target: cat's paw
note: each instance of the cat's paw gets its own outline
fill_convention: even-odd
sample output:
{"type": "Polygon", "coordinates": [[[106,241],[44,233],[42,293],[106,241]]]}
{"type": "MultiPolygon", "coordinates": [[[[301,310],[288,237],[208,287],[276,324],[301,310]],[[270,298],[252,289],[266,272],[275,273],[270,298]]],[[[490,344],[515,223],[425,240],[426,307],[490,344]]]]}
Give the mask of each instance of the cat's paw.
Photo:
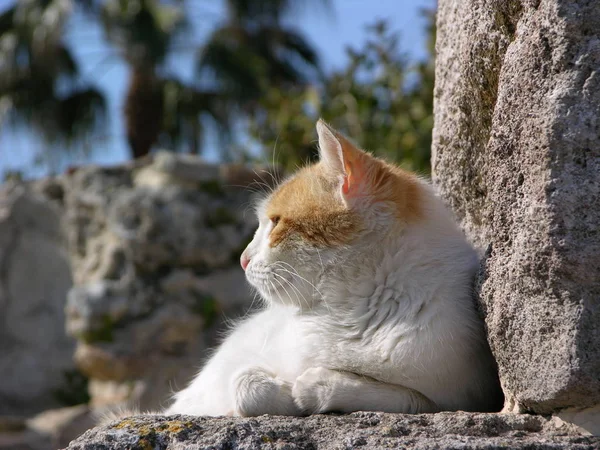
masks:
{"type": "Polygon", "coordinates": [[[304,413],[311,414],[323,413],[334,409],[332,402],[336,379],[338,378],[339,372],[321,367],[316,367],[308,369],[296,379],[292,389],[292,396],[296,404],[304,413]]]}
{"type": "Polygon", "coordinates": [[[234,411],[234,415],[247,417],[265,414],[282,415],[300,415],[292,399],[291,392],[291,383],[285,381],[277,377],[272,373],[261,368],[250,368],[242,371],[235,376],[233,384],[234,411]]]}

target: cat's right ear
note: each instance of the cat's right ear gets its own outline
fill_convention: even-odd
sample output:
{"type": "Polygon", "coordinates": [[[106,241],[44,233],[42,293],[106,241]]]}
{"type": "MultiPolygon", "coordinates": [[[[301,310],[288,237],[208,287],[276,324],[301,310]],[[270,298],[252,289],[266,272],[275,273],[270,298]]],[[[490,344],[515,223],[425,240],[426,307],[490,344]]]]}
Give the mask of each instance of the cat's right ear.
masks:
{"type": "Polygon", "coordinates": [[[353,198],[363,195],[368,191],[367,181],[368,163],[368,157],[365,153],[358,149],[342,135],[328,126],[321,118],[316,125],[319,141],[319,152],[322,165],[332,178],[336,178],[340,181],[341,193],[345,201],[349,201],[353,198]]]}
{"type": "Polygon", "coordinates": [[[346,170],[344,166],[344,157],[342,145],[335,132],[321,119],[319,119],[316,126],[318,136],[320,160],[326,169],[334,175],[345,176],[346,174],[346,170]]]}

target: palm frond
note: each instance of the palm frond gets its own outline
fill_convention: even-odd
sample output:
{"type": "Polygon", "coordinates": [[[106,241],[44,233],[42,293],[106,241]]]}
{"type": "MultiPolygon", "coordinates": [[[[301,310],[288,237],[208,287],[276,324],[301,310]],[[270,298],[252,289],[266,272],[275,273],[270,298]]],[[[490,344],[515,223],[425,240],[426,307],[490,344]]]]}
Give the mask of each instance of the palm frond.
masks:
{"type": "Polygon", "coordinates": [[[212,124],[218,129],[221,135],[229,135],[231,131],[231,115],[228,105],[228,95],[221,92],[191,87],[174,78],[162,79],[164,96],[164,110],[162,132],[159,140],[162,144],[177,148],[187,147],[191,152],[198,153],[201,149],[201,144],[205,128],[204,121],[209,118],[212,124]]]}
{"type": "Polygon", "coordinates": [[[79,89],[75,89],[57,101],[56,110],[56,127],[60,134],[69,144],[83,139],[88,135],[102,129],[105,124],[107,108],[105,98],[102,92],[92,86],[79,89]]]}

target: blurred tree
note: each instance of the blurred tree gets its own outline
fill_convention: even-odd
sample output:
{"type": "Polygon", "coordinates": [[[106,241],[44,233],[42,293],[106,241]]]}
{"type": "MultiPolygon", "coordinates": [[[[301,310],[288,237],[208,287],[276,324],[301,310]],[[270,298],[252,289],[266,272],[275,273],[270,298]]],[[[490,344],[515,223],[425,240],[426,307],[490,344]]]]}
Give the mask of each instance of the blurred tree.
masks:
{"type": "Polygon", "coordinates": [[[106,110],[104,97],[100,91],[81,82],[78,64],[62,38],[64,23],[70,12],[71,4],[69,0],[21,0],[0,15],[0,127],[7,124],[16,127],[28,127],[28,132],[34,131],[53,148],[65,149],[80,143],[102,127],[106,110]]]}
{"type": "MultiPolygon", "coordinates": [[[[225,23],[215,29],[199,52],[198,71],[200,76],[210,76],[224,91],[228,92],[232,105],[240,107],[246,113],[254,112],[258,101],[270,88],[286,89],[292,86],[304,85],[310,80],[311,76],[319,73],[319,61],[315,50],[301,34],[283,21],[284,17],[300,6],[306,6],[309,1],[275,0],[226,0],[227,19],[225,23]]],[[[328,0],[311,0],[314,4],[328,5],[328,0]]]]}
{"type": "Polygon", "coordinates": [[[170,147],[186,146],[193,152],[199,152],[202,132],[202,117],[207,114],[223,127],[227,127],[227,117],[218,106],[218,94],[186,85],[176,78],[165,74],[165,61],[174,44],[184,36],[188,25],[181,1],[139,0],[108,0],[104,1],[80,0],[95,17],[100,19],[107,40],[116,47],[129,67],[129,82],[124,105],[124,118],[127,137],[132,156],[136,158],[147,155],[157,142],[170,147]]]}
{"type": "MultiPolygon", "coordinates": [[[[144,156],[157,144],[169,147],[186,147],[195,153],[201,150],[205,120],[208,116],[226,138],[231,135],[231,124],[249,123],[249,132],[259,143],[271,149],[277,147],[279,162],[290,166],[315,157],[313,124],[320,115],[369,149],[402,161],[412,168],[427,171],[432,119],[433,58],[410,67],[399,52],[397,35],[390,32],[385,21],[371,26],[369,39],[361,49],[348,51],[350,61],[345,69],[326,76],[320,72],[316,53],[308,42],[284,20],[296,8],[310,4],[328,5],[328,0],[225,0],[226,18],[203,43],[189,43],[189,29],[184,0],[22,0],[0,15],[0,125],[4,122],[32,125],[48,142],[72,142],[87,135],[101,124],[105,108],[104,98],[97,90],[82,83],[78,76],[77,64],[62,39],[63,25],[71,9],[71,1],[83,5],[102,25],[106,39],[116,47],[130,69],[129,85],[125,100],[124,115],[127,136],[133,157],[144,156]],[[176,45],[199,47],[197,65],[199,83],[186,83],[167,73],[166,60],[176,45]]],[[[429,21],[432,40],[435,32],[431,16],[429,21]]],[[[222,155],[227,156],[227,146],[223,146],[222,155]]]]}
{"type": "MultiPolygon", "coordinates": [[[[299,33],[281,26],[283,14],[299,3],[281,0],[225,0],[227,17],[223,26],[217,28],[200,48],[198,60],[198,78],[209,82],[209,88],[184,83],[176,78],[164,75],[166,58],[174,44],[191,45],[183,40],[189,33],[183,1],[137,0],[79,0],[100,17],[107,39],[117,47],[130,68],[130,75],[124,110],[127,136],[133,158],[147,154],[156,143],[170,147],[186,146],[193,152],[200,152],[203,127],[202,116],[209,116],[220,131],[220,137],[228,138],[236,107],[241,107],[245,113],[251,112],[253,103],[270,83],[281,87],[286,83],[301,83],[305,78],[305,66],[315,67],[317,63],[316,53],[299,33]]],[[[223,146],[223,153],[227,153],[228,146],[223,146]]]]}
{"type": "Polygon", "coordinates": [[[398,36],[390,31],[386,21],[379,21],[368,28],[369,38],[361,49],[348,49],[349,64],[344,69],[325,76],[321,82],[311,87],[282,90],[273,86],[260,101],[260,112],[254,115],[250,123],[250,133],[259,143],[270,151],[278,162],[289,169],[317,157],[314,139],[314,123],[318,117],[322,117],[368,150],[403,164],[410,169],[428,173],[433,119],[433,47],[435,39],[435,26],[434,13],[426,12],[427,29],[429,36],[429,59],[411,67],[400,52],[398,36]]]}

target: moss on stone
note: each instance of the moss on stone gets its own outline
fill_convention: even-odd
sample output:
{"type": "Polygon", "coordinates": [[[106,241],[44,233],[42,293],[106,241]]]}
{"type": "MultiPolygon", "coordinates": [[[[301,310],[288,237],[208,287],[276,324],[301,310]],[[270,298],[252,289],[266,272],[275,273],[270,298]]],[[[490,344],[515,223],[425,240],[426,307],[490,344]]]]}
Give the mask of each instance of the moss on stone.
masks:
{"type": "Polygon", "coordinates": [[[223,196],[224,192],[222,187],[218,180],[211,180],[200,183],[198,187],[202,191],[207,193],[213,196],[223,196]]]}
{"type": "Polygon", "coordinates": [[[214,323],[220,312],[220,306],[218,300],[214,297],[209,294],[198,294],[196,297],[195,302],[192,306],[192,311],[196,314],[202,316],[205,322],[205,327],[210,327],[214,323]]]}
{"type": "Polygon", "coordinates": [[[84,342],[88,344],[100,342],[113,342],[114,338],[113,333],[114,327],[115,325],[112,319],[109,315],[104,315],[101,320],[100,324],[97,328],[83,332],[79,336],[84,342]]]}
{"type": "Polygon", "coordinates": [[[154,427],[145,423],[140,423],[135,417],[131,417],[120,421],[120,422],[113,426],[113,428],[121,430],[126,429],[134,432],[139,436],[136,448],[143,450],[152,449],[156,447],[157,441],[159,434],[177,435],[193,427],[192,421],[170,420],[164,421],[157,423],[154,427]]]}
{"type": "Polygon", "coordinates": [[[236,220],[235,216],[225,207],[218,207],[207,216],[205,222],[208,227],[213,228],[223,225],[235,224],[236,220]]]}
{"type": "Polygon", "coordinates": [[[55,390],[53,394],[57,401],[66,406],[71,406],[88,403],[90,401],[90,397],[88,389],[88,378],[77,369],[63,371],[64,382],[63,386],[55,390]]]}
{"type": "Polygon", "coordinates": [[[144,437],[145,438],[140,438],[138,442],[138,448],[142,450],[154,450],[154,443],[152,442],[148,439],[144,437]]]}

